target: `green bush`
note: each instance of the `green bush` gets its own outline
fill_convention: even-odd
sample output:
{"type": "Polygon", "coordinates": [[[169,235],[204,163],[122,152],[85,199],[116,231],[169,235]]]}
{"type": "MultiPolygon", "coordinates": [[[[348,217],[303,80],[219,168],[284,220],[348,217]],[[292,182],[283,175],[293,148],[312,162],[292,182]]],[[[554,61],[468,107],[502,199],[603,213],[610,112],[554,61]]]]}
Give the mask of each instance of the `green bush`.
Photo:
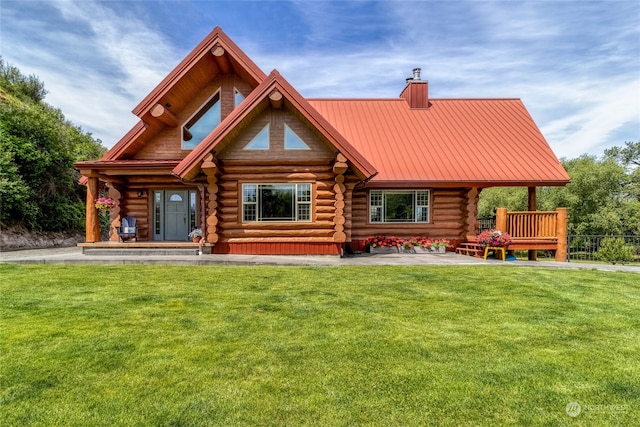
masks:
{"type": "Polygon", "coordinates": [[[602,240],[599,250],[595,254],[595,258],[598,260],[610,262],[614,264],[618,262],[624,263],[633,261],[634,257],[633,247],[629,245],[626,245],[624,239],[620,238],[606,238],[602,240]]]}

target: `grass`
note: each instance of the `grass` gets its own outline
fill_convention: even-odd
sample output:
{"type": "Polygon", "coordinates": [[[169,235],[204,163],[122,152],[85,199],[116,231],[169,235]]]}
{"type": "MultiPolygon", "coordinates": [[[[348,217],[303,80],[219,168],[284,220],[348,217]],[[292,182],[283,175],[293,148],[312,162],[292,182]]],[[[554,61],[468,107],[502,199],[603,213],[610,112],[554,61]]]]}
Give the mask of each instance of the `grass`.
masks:
{"type": "Polygon", "coordinates": [[[294,267],[24,266],[0,264],[0,425],[86,426],[139,425],[169,426],[190,425],[323,425],[330,426],[375,425],[547,425],[552,426],[631,425],[640,418],[640,278],[639,274],[510,267],[294,267]],[[582,413],[570,418],[564,409],[569,402],[581,403],[582,413]]]}

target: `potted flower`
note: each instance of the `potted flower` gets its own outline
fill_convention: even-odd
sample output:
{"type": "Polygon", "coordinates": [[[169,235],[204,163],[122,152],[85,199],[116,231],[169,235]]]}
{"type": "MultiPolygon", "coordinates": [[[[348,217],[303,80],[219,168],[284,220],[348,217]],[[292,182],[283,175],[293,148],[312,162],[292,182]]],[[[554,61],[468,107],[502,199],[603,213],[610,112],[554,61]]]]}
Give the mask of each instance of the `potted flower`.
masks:
{"type": "Polygon", "coordinates": [[[450,243],[448,240],[444,239],[438,239],[431,241],[430,246],[431,251],[437,253],[444,253],[446,252],[446,248],[449,247],[450,243]]]}
{"type": "Polygon", "coordinates": [[[365,239],[365,245],[370,253],[395,253],[399,252],[399,248],[403,245],[403,240],[395,237],[379,236],[373,236],[365,239]]]}
{"type": "Polygon", "coordinates": [[[188,234],[189,238],[191,238],[193,242],[200,242],[203,237],[203,233],[202,229],[198,228],[197,228],[193,230],[188,234]]]}
{"type": "Polygon", "coordinates": [[[477,237],[477,243],[490,247],[508,247],[511,242],[511,236],[507,233],[494,229],[482,231],[477,237]]]}
{"type": "Polygon", "coordinates": [[[106,197],[101,197],[95,200],[95,207],[99,210],[106,210],[114,208],[116,206],[116,202],[112,198],[106,197]]]}

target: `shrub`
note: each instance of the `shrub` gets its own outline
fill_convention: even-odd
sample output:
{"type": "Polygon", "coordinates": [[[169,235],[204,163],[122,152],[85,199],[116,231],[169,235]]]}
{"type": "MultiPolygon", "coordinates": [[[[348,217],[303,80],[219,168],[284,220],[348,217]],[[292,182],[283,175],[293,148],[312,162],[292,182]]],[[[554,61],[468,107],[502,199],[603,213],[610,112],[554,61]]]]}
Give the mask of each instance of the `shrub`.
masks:
{"type": "Polygon", "coordinates": [[[594,256],[598,260],[610,262],[614,264],[618,262],[624,263],[633,261],[634,257],[633,251],[633,247],[625,244],[624,238],[606,238],[602,240],[600,247],[594,256]]]}

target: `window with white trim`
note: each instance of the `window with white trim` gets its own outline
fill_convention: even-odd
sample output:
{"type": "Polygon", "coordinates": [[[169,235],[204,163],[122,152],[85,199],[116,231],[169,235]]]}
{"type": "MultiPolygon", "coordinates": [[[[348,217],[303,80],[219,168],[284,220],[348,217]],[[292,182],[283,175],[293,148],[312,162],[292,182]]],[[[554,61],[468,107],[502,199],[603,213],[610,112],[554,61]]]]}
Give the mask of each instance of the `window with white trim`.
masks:
{"type": "Polygon", "coordinates": [[[287,221],[294,222],[298,221],[302,222],[311,221],[311,184],[307,183],[294,184],[288,183],[283,184],[242,184],[242,218],[243,222],[270,221],[287,221]]]}
{"type": "Polygon", "coordinates": [[[371,190],[369,197],[370,223],[413,223],[417,222],[424,223],[429,223],[429,204],[430,194],[429,190],[371,190]]]}

